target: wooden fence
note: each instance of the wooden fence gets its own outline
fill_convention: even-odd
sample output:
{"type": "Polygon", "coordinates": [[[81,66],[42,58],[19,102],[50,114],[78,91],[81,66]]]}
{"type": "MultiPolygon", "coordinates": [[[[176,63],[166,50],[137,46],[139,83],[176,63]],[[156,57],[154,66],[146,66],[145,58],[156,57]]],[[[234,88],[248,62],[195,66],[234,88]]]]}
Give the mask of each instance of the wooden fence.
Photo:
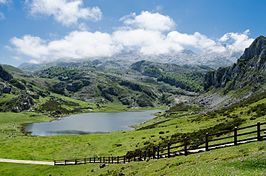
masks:
{"type": "Polygon", "coordinates": [[[53,165],[74,165],[92,163],[118,164],[123,164],[135,161],[143,161],[151,159],[169,158],[181,155],[185,155],[207,151],[216,149],[226,147],[243,144],[245,143],[266,140],[266,122],[262,123],[259,122],[256,124],[239,128],[235,127],[233,131],[223,131],[218,133],[212,134],[206,133],[205,136],[204,143],[195,149],[190,146],[191,140],[186,136],[183,141],[178,141],[175,143],[168,143],[163,145],[167,147],[156,146],[149,148],[145,150],[138,150],[138,152],[134,152],[134,154],[121,156],[97,157],[92,157],[80,159],[66,160],[55,160],[53,165]]]}

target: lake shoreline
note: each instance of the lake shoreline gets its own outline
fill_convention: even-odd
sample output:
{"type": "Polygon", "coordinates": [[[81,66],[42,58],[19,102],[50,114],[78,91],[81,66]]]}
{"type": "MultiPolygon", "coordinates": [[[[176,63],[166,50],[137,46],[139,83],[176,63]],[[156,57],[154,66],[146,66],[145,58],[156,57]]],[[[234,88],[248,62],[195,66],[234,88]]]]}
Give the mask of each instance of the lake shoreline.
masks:
{"type": "Polygon", "coordinates": [[[136,130],[136,127],[147,122],[148,121],[153,119],[157,117],[158,113],[164,111],[160,109],[152,110],[142,110],[135,111],[113,112],[94,112],[74,114],[58,119],[52,119],[51,121],[43,122],[31,123],[23,124],[21,129],[22,133],[28,136],[48,136],[71,135],[81,135],[111,133],[111,132],[122,131],[136,130]]]}

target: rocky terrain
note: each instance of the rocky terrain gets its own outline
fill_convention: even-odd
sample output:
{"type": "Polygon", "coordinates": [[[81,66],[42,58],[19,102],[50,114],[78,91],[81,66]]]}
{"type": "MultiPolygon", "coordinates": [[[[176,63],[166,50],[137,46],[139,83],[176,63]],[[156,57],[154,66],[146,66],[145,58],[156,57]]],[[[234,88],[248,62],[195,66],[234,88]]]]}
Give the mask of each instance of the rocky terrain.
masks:
{"type": "Polygon", "coordinates": [[[235,90],[238,89],[242,89],[246,87],[251,87],[256,89],[260,86],[266,82],[265,77],[266,79],[266,37],[260,36],[252,43],[250,47],[246,49],[244,53],[236,63],[229,67],[220,68],[216,71],[210,72],[206,75],[205,80],[205,89],[207,90],[211,87],[220,87],[225,88],[225,91],[235,90]]]}
{"type": "Polygon", "coordinates": [[[179,66],[174,64],[158,63],[147,61],[141,61],[131,64],[125,64],[119,61],[109,61],[91,60],[93,61],[69,62],[60,62],[54,63],[44,66],[36,66],[36,71],[32,72],[27,71],[30,67],[23,66],[22,69],[6,65],[1,66],[0,74],[1,80],[0,84],[1,100],[0,102],[1,106],[0,111],[11,111],[15,112],[30,111],[46,112],[55,115],[66,114],[80,110],[79,105],[75,100],[80,100],[83,105],[81,109],[90,110],[103,107],[110,104],[128,108],[143,108],[173,105],[180,100],[179,96],[188,97],[194,97],[203,90],[203,84],[204,74],[211,69],[207,67],[191,66],[179,66]]]}
{"type": "Polygon", "coordinates": [[[204,73],[206,73],[209,68],[202,67],[196,67],[180,66],[172,64],[164,64],[145,61],[140,61],[128,66],[123,65],[119,62],[110,61],[104,62],[97,60],[80,63],[67,63],[54,66],[35,72],[34,74],[41,78],[57,80],[57,83],[52,85],[49,90],[56,93],[68,96],[85,101],[94,102],[99,104],[106,103],[117,103],[130,107],[151,107],[163,105],[170,105],[174,103],[175,96],[182,94],[192,96],[203,90],[203,86],[202,82],[204,73]]]}
{"type": "Polygon", "coordinates": [[[208,92],[204,94],[197,98],[197,101],[204,105],[211,107],[216,108],[223,106],[228,106],[235,103],[239,102],[240,100],[248,98],[255,94],[259,94],[265,92],[266,76],[266,37],[260,36],[252,43],[250,47],[246,49],[243,55],[238,59],[236,63],[231,66],[227,67],[219,67],[216,71],[212,71],[208,72],[205,76],[204,83],[204,89],[208,92]]]}
{"type": "MultiPolygon", "coordinates": [[[[58,96],[50,91],[48,87],[55,83],[53,80],[39,78],[32,75],[28,75],[22,71],[17,68],[7,65],[0,65],[0,112],[12,112],[33,111],[37,112],[48,113],[54,116],[66,114],[76,112],[74,111],[81,112],[82,105],[74,100],[67,100],[63,97],[58,96]]],[[[88,104],[83,106],[89,106],[88,104]]]]}

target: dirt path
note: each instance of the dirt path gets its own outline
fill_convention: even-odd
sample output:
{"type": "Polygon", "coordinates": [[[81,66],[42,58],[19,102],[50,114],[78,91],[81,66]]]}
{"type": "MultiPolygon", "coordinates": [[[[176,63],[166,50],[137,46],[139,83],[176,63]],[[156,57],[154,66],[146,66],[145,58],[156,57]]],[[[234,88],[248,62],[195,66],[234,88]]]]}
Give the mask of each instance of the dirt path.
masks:
{"type": "Polygon", "coordinates": [[[44,161],[40,161],[26,160],[22,160],[6,159],[1,159],[0,157],[0,163],[11,163],[26,164],[41,165],[49,165],[53,166],[54,164],[54,162],[44,161]]]}

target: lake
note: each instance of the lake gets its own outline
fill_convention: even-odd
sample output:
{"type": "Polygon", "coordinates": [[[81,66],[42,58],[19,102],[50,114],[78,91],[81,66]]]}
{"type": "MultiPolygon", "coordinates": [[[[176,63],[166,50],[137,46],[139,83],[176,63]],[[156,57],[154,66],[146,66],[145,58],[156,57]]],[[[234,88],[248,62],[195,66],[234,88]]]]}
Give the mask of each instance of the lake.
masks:
{"type": "Polygon", "coordinates": [[[78,134],[101,133],[105,133],[114,131],[129,130],[133,129],[131,126],[142,123],[155,117],[154,113],[161,112],[160,110],[146,110],[148,111],[126,112],[121,112],[113,113],[115,112],[97,113],[85,113],[73,115],[57,120],[49,122],[45,122],[28,124],[25,127],[25,131],[30,133],[35,136],[48,136],[55,135],[74,134],[78,134]]]}

